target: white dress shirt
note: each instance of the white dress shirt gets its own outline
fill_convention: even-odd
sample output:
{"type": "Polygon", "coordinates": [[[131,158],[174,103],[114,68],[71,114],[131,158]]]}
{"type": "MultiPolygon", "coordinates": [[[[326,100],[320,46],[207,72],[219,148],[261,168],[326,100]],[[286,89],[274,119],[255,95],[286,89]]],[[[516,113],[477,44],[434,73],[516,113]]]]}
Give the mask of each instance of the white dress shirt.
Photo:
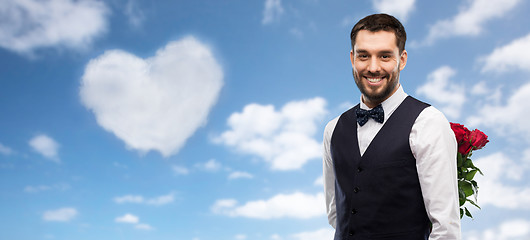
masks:
{"type": "MultiPolygon", "coordinates": [[[[428,216],[433,225],[429,240],[457,240],[461,239],[456,159],[457,153],[457,145],[455,137],[449,123],[443,114],[435,108],[431,106],[424,109],[417,118],[412,128],[409,138],[411,150],[416,160],[416,165],[424,202],[428,216]]],[[[330,141],[339,116],[328,123],[324,132],[323,144],[324,148],[323,157],[324,188],[326,199],[326,206],[329,222],[335,229],[336,219],[335,192],[335,178],[330,150],[330,141]]],[[[390,97],[381,104],[384,110],[384,120],[382,124],[371,119],[362,127],[357,123],[357,130],[360,153],[363,155],[370,143],[395,110],[408,96],[400,85],[398,90],[390,97]]],[[[362,101],[361,96],[360,109],[369,109],[362,101]]]]}

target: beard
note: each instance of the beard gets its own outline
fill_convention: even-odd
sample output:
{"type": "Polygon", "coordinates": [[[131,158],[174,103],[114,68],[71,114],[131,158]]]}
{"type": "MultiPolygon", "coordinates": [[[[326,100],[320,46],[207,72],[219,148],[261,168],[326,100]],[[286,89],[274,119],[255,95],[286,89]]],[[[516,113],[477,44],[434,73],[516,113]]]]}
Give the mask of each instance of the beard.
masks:
{"type": "MultiPolygon", "coordinates": [[[[363,84],[362,78],[359,74],[355,74],[355,72],[352,68],[352,73],[356,84],[358,88],[362,94],[364,98],[371,102],[376,102],[380,103],[387,99],[394,92],[398,85],[399,81],[398,82],[399,76],[399,71],[392,75],[392,76],[381,91],[375,92],[377,91],[370,91],[368,86],[365,84],[363,84]]],[[[386,77],[388,78],[391,76],[389,75],[386,77]]]]}

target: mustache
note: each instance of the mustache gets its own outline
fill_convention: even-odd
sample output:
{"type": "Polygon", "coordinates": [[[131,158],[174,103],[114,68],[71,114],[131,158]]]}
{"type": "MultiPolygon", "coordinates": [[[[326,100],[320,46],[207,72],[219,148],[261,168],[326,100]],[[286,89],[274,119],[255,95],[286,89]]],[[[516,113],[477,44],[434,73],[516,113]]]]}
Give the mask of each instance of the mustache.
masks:
{"type": "MultiPolygon", "coordinates": [[[[361,76],[374,78],[377,77],[386,77],[389,75],[385,73],[379,73],[367,72],[366,74],[362,74],[358,73],[360,78],[361,77],[363,77],[361,76]]],[[[355,69],[352,68],[352,74],[355,78],[355,69]]]]}
{"type": "MultiPolygon", "coordinates": [[[[363,77],[361,76],[373,78],[380,77],[384,77],[388,76],[388,74],[378,73],[373,73],[369,72],[366,74],[359,74],[359,77],[363,77]]],[[[352,74],[355,79],[355,71],[352,67],[352,74]]]]}
{"type": "Polygon", "coordinates": [[[366,77],[369,77],[374,78],[379,77],[383,77],[387,76],[387,74],[375,73],[368,73],[363,75],[366,77]]]}

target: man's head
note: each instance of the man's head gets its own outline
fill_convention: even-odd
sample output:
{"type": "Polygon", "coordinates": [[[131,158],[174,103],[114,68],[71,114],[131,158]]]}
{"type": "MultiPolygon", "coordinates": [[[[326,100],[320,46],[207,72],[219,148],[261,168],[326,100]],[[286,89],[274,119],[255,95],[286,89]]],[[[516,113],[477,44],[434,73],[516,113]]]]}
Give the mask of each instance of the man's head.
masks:
{"type": "Polygon", "coordinates": [[[374,14],[366,17],[360,20],[352,29],[350,35],[352,50],[355,44],[357,35],[360,30],[366,30],[372,32],[385,31],[394,32],[396,39],[396,44],[398,47],[400,53],[402,53],[405,48],[406,38],[407,38],[405,29],[398,19],[390,15],[386,14],[374,14]]]}
{"type": "Polygon", "coordinates": [[[393,94],[397,89],[399,85],[399,73],[405,67],[407,60],[407,52],[404,48],[406,36],[405,30],[399,21],[393,17],[385,14],[377,14],[366,17],[358,22],[351,31],[352,43],[352,49],[350,56],[353,70],[353,74],[356,84],[363,95],[363,102],[369,107],[375,107],[393,94]]]}

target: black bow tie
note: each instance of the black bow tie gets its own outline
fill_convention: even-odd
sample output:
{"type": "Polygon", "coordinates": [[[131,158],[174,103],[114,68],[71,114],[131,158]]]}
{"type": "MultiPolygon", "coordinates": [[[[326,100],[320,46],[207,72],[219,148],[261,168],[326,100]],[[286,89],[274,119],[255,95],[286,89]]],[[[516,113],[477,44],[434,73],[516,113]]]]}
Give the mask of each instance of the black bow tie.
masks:
{"type": "Polygon", "coordinates": [[[380,123],[383,123],[384,119],[384,111],[381,104],[370,110],[366,110],[359,108],[356,109],[356,113],[357,121],[358,122],[360,126],[362,126],[371,118],[380,123]]]}

